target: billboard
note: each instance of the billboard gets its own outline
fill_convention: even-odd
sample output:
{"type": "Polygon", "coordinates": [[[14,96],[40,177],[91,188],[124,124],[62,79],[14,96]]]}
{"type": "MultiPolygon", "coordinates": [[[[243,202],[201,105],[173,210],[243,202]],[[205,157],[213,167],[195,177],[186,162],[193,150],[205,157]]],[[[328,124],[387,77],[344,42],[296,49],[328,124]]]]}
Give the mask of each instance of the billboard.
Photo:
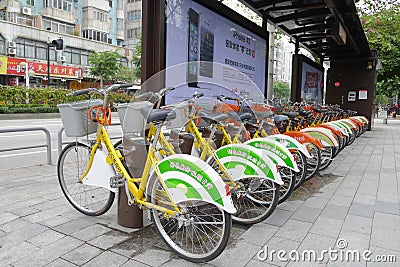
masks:
{"type": "MultiPolygon", "coordinates": [[[[182,0],[168,0],[166,11],[166,63],[165,82],[166,86],[183,87],[185,90],[177,90],[169,92],[166,97],[166,104],[176,103],[191,97],[194,92],[200,92],[208,96],[213,96],[231,91],[232,95],[237,94],[247,97],[265,95],[267,44],[266,37],[262,36],[262,29],[257,33],[241,26],[237,23],[199,3],[202,1],[182,0]]],[[[225,8],[222,4],[216,3],[225,8]]]]}
{"type": "Polygon", "coordinates": [[[324,68],[321,66],[304,57],[301,61],[301,80],[300,84],[301,88],[301,92],[300,101],[310,102],[316,102],[322,104],[323,100],[324,82],[324,68]]]}

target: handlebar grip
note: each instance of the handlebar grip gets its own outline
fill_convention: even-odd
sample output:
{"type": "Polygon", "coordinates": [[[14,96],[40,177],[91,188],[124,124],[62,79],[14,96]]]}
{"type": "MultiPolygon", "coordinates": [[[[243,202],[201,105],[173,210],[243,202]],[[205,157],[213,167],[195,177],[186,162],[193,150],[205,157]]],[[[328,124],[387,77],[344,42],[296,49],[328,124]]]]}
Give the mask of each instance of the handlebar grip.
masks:
{"type": "Polygon", "coordinates": [[[72,92],[67,94],[67,96],[78,96],[80,95],[89,93],[91,91],[95,90],[95,88],[86,88],[88,89],[83,89],[75,91],[72,92]]]}
{"type": "Polygon", "coordinates": [[[168,92],[173,90],[176,88],[174,87],[167,87],[162,89],[159,91],[159,93],[162,97],[163,96],[168,92]]]}

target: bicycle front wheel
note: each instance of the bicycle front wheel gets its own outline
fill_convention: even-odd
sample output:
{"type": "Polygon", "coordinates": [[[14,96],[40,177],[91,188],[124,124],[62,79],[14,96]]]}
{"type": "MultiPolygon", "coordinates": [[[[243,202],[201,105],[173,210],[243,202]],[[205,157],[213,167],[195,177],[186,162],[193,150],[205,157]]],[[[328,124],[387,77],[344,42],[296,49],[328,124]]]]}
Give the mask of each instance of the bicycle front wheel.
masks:
{"type": "MultiPolygon", "coordinates": [[[[182,213],[174,217],[170,216],[165,216],[165,213],[154,208],[151,213],[154,224],[166,244],[181,257],[189,261],[197,263],[207,262],[212,260],[218,256],[223,251],[227,244],[231,229],[232,222],[231,215],[214,204],[198,200],[187,200],[177,204],[182,213]]],[[[167,196],[168,195],[165,189],[161,184],[154,172],[149,181],[147,197],[151,203],[166,209],[173,209],[171,202],[167,196]]]]}
{"type": "Polygon", "coordinates": [[[103,214],[109,210],[113,203],[115,195],[116,194],[104,188],[94,186],[86,185],[80,182],[79,179],[86,169],[88,165],[91,150],[89,146],[78,142],[74,142],[67,145],[60,154],[58,162],[58,179],[63,193],[71,205],[76,209],[82,213],[89,216],[98,216],[103,214]]]}

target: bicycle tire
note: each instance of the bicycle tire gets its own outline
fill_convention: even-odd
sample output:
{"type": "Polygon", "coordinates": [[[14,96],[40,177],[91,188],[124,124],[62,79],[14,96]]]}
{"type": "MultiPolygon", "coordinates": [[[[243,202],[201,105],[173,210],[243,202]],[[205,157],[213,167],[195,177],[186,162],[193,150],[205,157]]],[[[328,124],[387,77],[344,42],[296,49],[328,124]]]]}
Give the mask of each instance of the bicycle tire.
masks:
{"type": "Polygon", "coordinates": [[[67,145],[62,151],[58,160],[57,170],[59,183],[63,193],[67,200],[75,209],[84,214],[90,216],[98,216],[107,212],[111,208],[116,194],[107,189],[94,186],[86,185],[79,183],[79,179],[85,170],[88,164],[90,152],[90,147],[82,143],[75,142],[67,145]]]}
{"type": "Polygon", "coordinates": [[[278,170],[281,176],[282,182],[283,180],[283,185],[280,185],[279,190],[280,194],[279,195],[278,204],[282,203],[289,198],[293,191],[296,183],[296,178],[293,171],[291,169],[284,167],[278,167],[278,170]]]}
{"type": "MultiPolygon", "coordinates": [[[[274,182],[273,181],[258,177],[251,177],[249,178],[245,178],[235,182],[239,184],[240,188],[230,187],[233,204],[237,210],[236,214],[232,214],[232,221],[244,225],[251,225],[263,221],[271,215],[276,208],[279,200],[279,185],[274,182]],[[252,191],[255,187],[256,184],[258,191],[252,191]],[[261,197],[261,191],[267,192],[261,197]]],[[[206,162],[219,174],[223,177],[223,173],[215,162],[214,158],[210,157],[206,162]]]]}
{"type": "Polygon", "coordinates": [[[310,179],[318,172],[321,161],[321,157],[320,150],[317,146],[311,143],[307,144],[307,147],[308,145],[310,155],[314,157],[310,158],[307,158],[307,172],[305,180],[309,180],[310,179]]]}
{"type": "Polygon", "coordinates": [[[320,172],[322,170],[324,170],[329,167],[329,166],[332,162],[334,157],[334,147],[330,146],[331,147],[325,147],[325,150],[322,150],[320,151],[321,155],[321,162],[319,168],[320,172]]]}
{"type": "Polygon", "coordinates": [[[297,165],[300,171],[296,173],[295,171],[294,175],[296,179],[294,189],[295,190],[300,187],[303,183],[306,177],[307,169],[307,163],[306,158],[304,154],[298,150],[295,151],[297,152],[292,152],[293,155],[295,159],[297,165]]]}
{"type": "MultiPolygon", "coordinates": [[[[151,216],[155,226],[165,243],[182,258],[195,263],[204,263],[212,260],[222,253],[226,246],[230,235],[232,224],[231,215],[214,204],[197,200],[189,200],[178,203],[177,205],[181,210],[187,212],[176,217],[166,217],[163,212],[153,209],[151,211],[151,216]]],[[[150,178],[148,186],[147,199],[152,203],[167,209],[173,209],[172,205],[168,198],[166,192],[154,172],[150,178]]]]}

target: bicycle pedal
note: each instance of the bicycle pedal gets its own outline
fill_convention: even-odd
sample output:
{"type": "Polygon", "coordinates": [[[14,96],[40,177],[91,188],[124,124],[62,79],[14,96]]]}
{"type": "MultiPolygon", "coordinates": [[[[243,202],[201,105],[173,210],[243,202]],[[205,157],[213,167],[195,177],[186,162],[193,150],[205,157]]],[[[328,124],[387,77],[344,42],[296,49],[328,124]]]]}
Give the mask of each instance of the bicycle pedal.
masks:
{"type": "Polygon", "coordinates": [[[123,175],[121,174],[114,176],[110,178],[110,187],[112,188],[116,188],[123,187],[125,183],[125,179],[123,175]]]}

